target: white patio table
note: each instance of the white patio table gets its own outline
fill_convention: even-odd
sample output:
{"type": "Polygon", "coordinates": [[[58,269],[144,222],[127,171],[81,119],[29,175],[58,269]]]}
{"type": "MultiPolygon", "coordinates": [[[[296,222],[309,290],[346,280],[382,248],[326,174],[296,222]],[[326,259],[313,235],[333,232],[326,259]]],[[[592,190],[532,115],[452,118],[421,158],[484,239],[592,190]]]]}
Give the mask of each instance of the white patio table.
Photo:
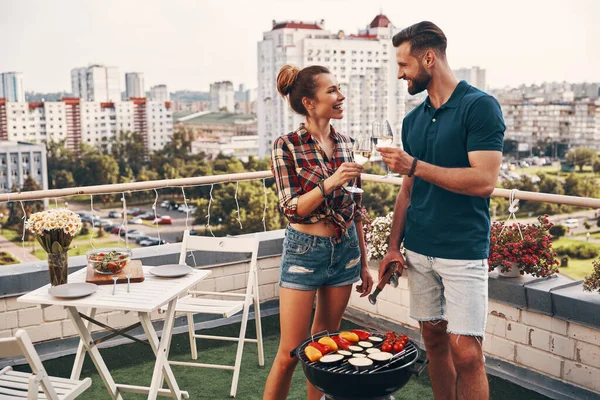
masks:
{"type": "MultiPolygon", "coordinates": [[[[96,292],[86,297],[75,299],[63,299],[54,297],[48,293],[49,284],[19,297],[17,301],[22,303],[39,304],[44,308],[55,304],[65,308],[80,337],[80,341],[70,379],[79,379],[86,350],[92,360],[112,399],[122,399],[121,392],[131,392],[148,395],[148,399],[156,399],[158,395],[181,399],[189,398],[189,394],[179,388],[167,359],[174,325],[175,309],[178,296],[211,274],[209,270],[194,270],[185,276],[174,278],[165,278],[157,277],[148,272],[151,267],[143,266],[144,282],[130,283],[130,293],[127,292],[127,284],[118,284],[113,296],[113,285],[99,285],[96,292]],[[109,338],[119,335],[138,341],[138,339],[124,333],[142,324],[147,339],[155,354],[156,360],[150,387],[128,385],[115,383],[96,345],[109,338]],[[97,309],[137,312],[140,322],[122,329],[115,329],[94,320],[97,309]],[[168,303],[160,341],[152,324],[150,313],[168,303]],[[91,323],[110,329],[113,333],[95,341],[91,334],[91,323]],[[162,389],[165,376],[170,389],[162,389]],[[77,310],[85,308],[89,310],[88,316],[77,310]]],[[[85,282],[86,269],[84,268],[69,275],[68,283],[85,282]]]]}

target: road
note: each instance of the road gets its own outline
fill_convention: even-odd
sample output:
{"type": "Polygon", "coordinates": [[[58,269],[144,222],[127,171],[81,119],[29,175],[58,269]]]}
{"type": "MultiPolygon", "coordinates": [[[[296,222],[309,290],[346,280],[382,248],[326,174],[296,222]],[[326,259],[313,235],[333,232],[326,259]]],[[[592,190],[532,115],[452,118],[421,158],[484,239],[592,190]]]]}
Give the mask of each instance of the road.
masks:
{"type": "MultiPolygon", "coordinates": [[[[169,243],[174,243],[183,236],[183,233],[186,228],[186,213],[175,210],[168,211],[157,206],[156,213],[161,216],[166,215],[170,216],[173,221],[173,225],[160,225],[156,226],[139,225],[135,225],[128,222],[128,229],[136,229],[146,235],[157,237],[160,233],[160,238],[165,240],[169,243]]],[[[123,222],[123,218],[108,218],[109,211],[115,211],[120,212],[121,208],[101,208],[97,205],[94,205],[94,209],[100,218],[109,220],[115,223],[123,222]]],[[[88,205],[81,204],[69,203],[69,209],[75,212],[84,212],[90,214],[94,214],[88,205]]],[[[190,212],[187,222],[188,229],[203,229],[203,226],[195,225],[192,224],[193,216],[190,212]]],[[[152,202],[144,205],[136,205],[136,207],[148,212],[152,212],[152,202]]],[[[116,237],[113,233],[108,235],[116,237]]]]}

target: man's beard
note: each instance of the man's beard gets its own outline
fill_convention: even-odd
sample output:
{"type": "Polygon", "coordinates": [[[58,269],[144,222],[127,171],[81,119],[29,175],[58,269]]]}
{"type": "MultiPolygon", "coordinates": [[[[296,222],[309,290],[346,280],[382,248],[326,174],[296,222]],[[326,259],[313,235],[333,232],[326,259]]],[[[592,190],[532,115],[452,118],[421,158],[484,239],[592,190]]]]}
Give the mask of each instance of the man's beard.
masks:
{"type": "Polygon", "coordinates": [[[431,80],[431,75],[420,65],[419,71],[416,77],[411,80],[412,85],[408,87],[408,91],[410,95],[415,95],[422,92],[422,91],[426,90],[428,85],[431,80]]]}

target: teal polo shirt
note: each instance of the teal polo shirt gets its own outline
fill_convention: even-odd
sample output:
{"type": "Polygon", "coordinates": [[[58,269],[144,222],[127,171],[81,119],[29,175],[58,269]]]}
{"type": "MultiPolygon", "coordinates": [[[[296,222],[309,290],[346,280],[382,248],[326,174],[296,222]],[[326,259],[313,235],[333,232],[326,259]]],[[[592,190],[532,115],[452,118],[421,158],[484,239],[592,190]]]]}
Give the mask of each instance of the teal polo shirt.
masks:
{"type": "MultiPolygon", "coordinates": [[[[405,116],[402,127],[402,141],[405,152],[423,161],[443,168],[465,168],[470,167],[468,152],[484,150],[502,151],[505,126],[500,106],[496,99],[461,80],[448,101],[438,109],[432,107],[429,98],[405,116]]],[[[489,250],[490,230],[489,199],[455,193],[415,177],[413,184],[409,206],[407,212],[404,236],[404,246],[408,249],[426,256],[453,259],[475,260],[488,258],[489,250]]]]}

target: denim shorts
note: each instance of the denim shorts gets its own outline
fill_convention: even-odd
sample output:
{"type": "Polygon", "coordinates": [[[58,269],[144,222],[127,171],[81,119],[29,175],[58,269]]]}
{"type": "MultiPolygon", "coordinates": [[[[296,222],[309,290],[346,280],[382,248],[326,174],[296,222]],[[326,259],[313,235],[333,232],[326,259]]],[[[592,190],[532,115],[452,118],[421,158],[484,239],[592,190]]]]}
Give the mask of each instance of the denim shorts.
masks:
{"type": "Polygon", "coordinates": [[[447,259],[425,256],[406,249],[407,274],[410,293],[410,315],[413,319],[423,322],[427,321],[444,320],[448,321],[447,331],[452,334],[484,337],[488,303],[488,264],[487,259],[473,260],[459,260],[447,259]]]}
{"type": "Polygon", "coordinates": [[[300,290],[314,290],[324,286],[342,286],[349,285],[358,281],[360,276],[361,256],[358,238],[354,224],[352,224],[340,243],[334,243],[334,237],[325,237],[306,234],[295,230],[288,225],[283,244],[283,253],[280,268],[280,279],[279,283],[281,287],[300,290]]]}

